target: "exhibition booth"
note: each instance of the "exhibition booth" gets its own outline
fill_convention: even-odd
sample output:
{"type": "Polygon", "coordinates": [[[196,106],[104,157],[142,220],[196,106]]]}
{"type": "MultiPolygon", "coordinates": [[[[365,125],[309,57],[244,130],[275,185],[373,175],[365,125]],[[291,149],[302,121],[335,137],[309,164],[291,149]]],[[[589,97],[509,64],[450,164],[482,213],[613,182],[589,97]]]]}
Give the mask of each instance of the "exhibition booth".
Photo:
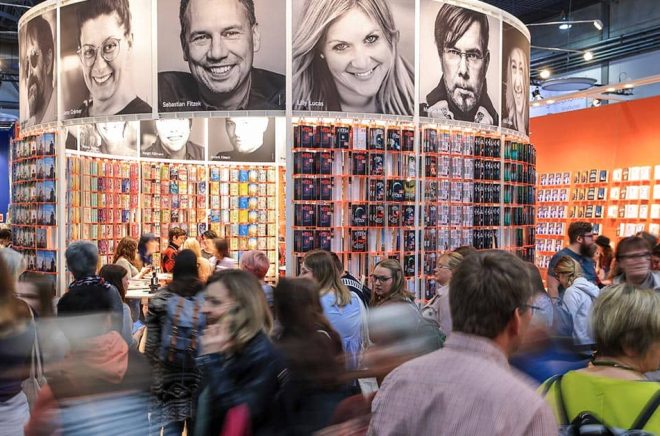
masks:
{"type": "Polygon", "coordinates": [[[271,262],[268,281],[283,273],[297,275],[304,253],[319,248],[335,251],[353,274],[364,278],[383,257],[401,261],[409,290],[422,300],[435,294],[434,270],[439,253],[465,245],[509,250],[533,262],[535,254],[536,151],[529,141],[529,32],[518,19],[492,6],[473,0],[452,1],[366,0],[351,8],[344,1],[255,0],[253,9],[236,0],[209,7],[213,2],[191,0],[184,8],[175,0],[119,0],[112,2],[50,0],[28,11],[19,22],[20,80],[20,129],[12,145],[12,219],[14,246],[27,256],[30,272],[53,277],[61,294],[67,286],[64,247],[76,239],[96,241],[104,263],[110,262],[121,237],[154,233],[165,250],[170,227],[181,227],[194,237],[209,229],[228,239],[234,258],[253,248],[266,252],[271,262]]]}

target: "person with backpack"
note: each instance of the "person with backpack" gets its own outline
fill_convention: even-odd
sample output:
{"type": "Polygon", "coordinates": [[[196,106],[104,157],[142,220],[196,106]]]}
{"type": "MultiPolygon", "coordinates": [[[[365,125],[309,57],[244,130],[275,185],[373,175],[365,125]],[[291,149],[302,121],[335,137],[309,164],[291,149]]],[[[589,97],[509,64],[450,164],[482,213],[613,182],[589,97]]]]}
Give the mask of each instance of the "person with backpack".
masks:
{"type": "Polygon", "coordinates": [[[586,279],[578,262],[568,256],[564,256],[557,263],[554,272],[561,286],[566,290],[561,300],[556,300],[558,315],[562,326],[561,330],[572,337],[575,345],[583,349],[588,353],[594,343],[593,335],[591,331],[589,319],[593,302],[598,297],[600,290],[596,285],[586,279]]]}
{"type": "Polygon", "coordinates": [[[160,290],[149,302],[149,309],[146,320],[147,334],[145,353],[153,366],[151,430],[158,435],[162,426],[164,435],[181,435],[185,424],[188,430],[188,434],[192,434],[192,419],[194,412],[194,398],[200,384],[200,373],[195,363],[200,347],[200,339],[205,323],[205,317],[202,310],[203,303],[202,284],[198,278],[197,256],[190,250],[182,250],[177,256],[173,271],[173,280],[168,286],[160,290]]]}
{"type": "MultiPolygon", "coordinates": [[[[580,427],[590,423],[611,429],[630,430],[643,430],[652,434],[660,434],[660,383],[648,380],[643,374],[660,369],[660,293],[646,289],[640,289],[627,284],[619,284],[604,288],[593,306],[592,322],[597,351],[595,358],[587,368],[568,372],[562,376],[549,379],[540,389],[553,409],[562,434],[579,434],[580,427]]],[[[605,432],[591,434],[613,434],[605,432]]]]}

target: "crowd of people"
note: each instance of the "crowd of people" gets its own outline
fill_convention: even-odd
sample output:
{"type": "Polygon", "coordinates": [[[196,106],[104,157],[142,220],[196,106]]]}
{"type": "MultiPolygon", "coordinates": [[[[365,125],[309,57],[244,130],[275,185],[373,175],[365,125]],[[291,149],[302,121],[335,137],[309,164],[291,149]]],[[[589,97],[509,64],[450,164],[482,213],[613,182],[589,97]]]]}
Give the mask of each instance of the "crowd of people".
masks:
{"type": "Polygon", "coordinates": [[[649,233],[621,239],[613,251],[607,238],[594,235],[590,224],[578,221],[568,227],[569,245],[552,257],[546,289],[538,269],[507,252],[462,247],[439,256],[436,267],[437,294],[422,305],[408,289],[401,264],[395,259],[382,259],[370,268],[368,285],[346,270],[338,254],[320,250],[309,251],[301,260],[298,277],[282,277],[275,285],[265,281],[270,265],[267,254],[254,250],[233,259],[227,242],[209,230],[196,239],[173,227],[159,263],[154,261],[161,245],[155,235],[121,239],[111,264],[99,265],[98,249],[93,242],[77,241],[66,246],[66,265],[73,279],[64,294],[57,300],[48,287],[24,278],[25,260],[8,246],[0,250],[0,434],[270,435],[401,435],[428,434],[551,435],[595,425],[611,430],[634,429],[660,435],[660,274],[658,241],[649,233]],[[157,263],[172,279],[150,296],[146,304],[126,296],[130,281],[151,278],[157,263]]]}

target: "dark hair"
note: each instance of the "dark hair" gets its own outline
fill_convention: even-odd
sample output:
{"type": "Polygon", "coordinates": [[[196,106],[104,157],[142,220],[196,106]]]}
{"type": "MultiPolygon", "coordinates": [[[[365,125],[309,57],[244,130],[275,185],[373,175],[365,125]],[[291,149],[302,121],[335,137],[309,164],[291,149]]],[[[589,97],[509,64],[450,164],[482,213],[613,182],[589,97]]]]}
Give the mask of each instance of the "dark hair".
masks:
{"type": "Polygon", "coordinates": [[[341,271],[342,275],[344,272],[344,267],[343,263],[339,257],[335,252],[329,252],[333,259],[336,267],[338,271],[341,271]]]}
{"type": "Polygon", "coordinates": [[[142,235],[141,235],[140,239],[138,243],[138,252],[140,260],[144,265],[150,265],[152,262],[152,254],[147,255],[147,249],[146,244],[151,241],[156,241],[157,239],[155,235],[151,233],[147,233],[142,235]]]}
{"type": "Polygon", "coordinates": [[[10,229],[6,228],[0,228],[0,239],[10,239],[12,238],[12,234],[10,229]]]}
{"type": "Polygon", "coordinates": [[[474,247],[472,246],[467,245],[456,248],[454,251],[453,249],[454,252],[459,254],[464,258],[470,255],[478,253],[478,250],[474,247]]]}
{"type": "Polygon", "coordinates": [[[137,249],[138,245],[136,241],[132,238],[128,237],[123,237],[119,242],[115,250],[112,263],[116,263],[121,257],[124,257],[129,263],[133,264],[136,260],[137,249]]]}
{"type": "Polygon", "coordinates": [[[179,227],[171,227],[168,233],[168,236],[169,242],[172,242],[174,238],[182,236],[187,236],[187,232],[179,227]]]}
{"type": "Polygon", "coordinates": [[[76,280],[86,277],[95,276],[98,264],[98,248],[93,242],[82,240],[71,242],[65,252],[66,261],[67,267],[76,280]]]}
{"type": "Polygon", "coordinates": [[[80,45],[81,31],[82,27],[86,21],[94,19],[102,15],[111,15],[115,12],[119,19],[119,24],[123,26],[125,30],[124,35],[126,36],[131,35],[131,16],[129,0],[93,0],[78,4],[76,9],[78,24],[78,42],[80,45]]]}
{"type": "Polygon", "coordinates": [[[622,258],[620,257],[631,251],[637,250],[641,250],[645,249],[649,251],[651,250],[651,247],[646,239],[638,236],[634,236],[623,238],[618,244],[616,250],[616,258],[618,261],[622,258]]]}
{"type": "Polygon", "coordinates": [[[41,16],[36,16],[36,17],[28,21],[26,25],[26,35],[29,39],[31,37],[35,39],[42,53],[42,58],[45,62],[45,55],[50,51],[51,60],[48,75],[52,77],[55,63],[54,60],[55,56],[54,41],[52,30],[48,21],[41,16]]]}
{"type": "Polygon", "coordinates": [[[474,23],[480,24],[480,42],[483,56],[488,52],[489,34],[489,25],[487,16],[485,14],[469,9],[448,4],[444,4],[440,9],[436,17],[434,30],[435,42],[440,53],[446,46],[453,46],[465,33],[474,23]]]}
{"type": "Polygon", "coordinates": [[[639,231],[641,232],[637,232],[634,236],[644,238],[642,239],[646,240],[649,245],[650,248],[654,248],[657,243],[657,237],[652,234],[648,232],[644,231],[639,231]]]}
{"type": "Polygon", "coordinates": [[[450,307],[454,331],[481,336],[492,339],[500,334],[511,320],[516,309],[523,309],[533,295],[528,272],[524,262],[511,253],[495,250],[488,250],[466,257],[452,276],[449,293],[450,307]]]}
{"type": "Polygon", "coordinates": [[[654,247],[652,251],[652,255],[655,256],[660,257],[660,243],[654,247]]]}
{"type": "Polygon", "coordinates": [[[202,235],[203,238],[206,239],[210,239],[212,240],[218,238],[218,236],[216,232],[212,230],[206,230],[202,235]]]}
{"type": "MultiPolygon", "coordinates": [[[[187,53],[187,47],[186,34],[188,30],[188,23],[186,19],[186,14],[190,0],[181,0],[180,4],[179,17],[181,30],[180,33],[180,37],[181,45],[183,49],[184,53],[187,53]]],[[[254,1],[252,0],[236,0],[244,6],[246,11],[250,26],[253,26],[257,24],[255,12],[254,1]]]]}
{"type": "Polygon", "coordinates": [[[546,293],[541,274],[537,266],[533,263],[529,262],[525,262],[525,265],[527,268],[533,293],[546,293]]]}
{"type": "Polygon", "coordinates": [[[184,249],[177,254],[175,263],[172,272],[173,280],[168,286],[169,290],[182,296],[191,296],[196,294],[202,289],[202,284],[199,279],[197,258],[194,252],[188,249],[184,249]]]}
{"type": "Polygon", "coordinates": [[[226,239],[219,238],[215,238],[217,239],[214,239],[214,245],[217,252],[216,259],[219,261],[223,259],[223,258],[230,257],[229,245],[226,239]]]}
{"type": "Polygon", "coordinates": [[[123,285],[123,279],[129,272],[123,267],[119,265],[107,264],[100,269],[99,274],[106,282],[116,287],[119,292],[121,298],[124,303],[127,291],[123,285]]]}
{"type": "Polygon", "coordinates": [[[570,224],[568,230],[569,242],[573,243],[577,242],[577,238],[593,231],[593,227],[590,223],[583,221],[577,221],[570,224]]]}

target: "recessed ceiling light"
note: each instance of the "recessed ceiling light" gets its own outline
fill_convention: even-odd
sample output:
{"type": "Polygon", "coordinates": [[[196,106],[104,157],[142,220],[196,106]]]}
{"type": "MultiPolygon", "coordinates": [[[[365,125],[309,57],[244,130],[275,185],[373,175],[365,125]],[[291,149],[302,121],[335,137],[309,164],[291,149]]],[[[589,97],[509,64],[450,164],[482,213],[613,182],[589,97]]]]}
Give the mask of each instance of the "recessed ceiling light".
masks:
{"type": "Polygon", "coordinates": [[[634,87],[634,84],[630,83],[628,83],[624,85],[624,88],[629,89],[634,87]]]}
{"type": "Polygon", "coordinates": [[[532,103],[532,106],[534,107],[538,107],[542,104],[540,102],[536,101],[532,103]]]}
{"type": "Polygon", "coordinates": [[[547,79],[549,78],[551,74],[550,70],[546,69],[542,69],[540,73],[540,77],[543,79],[547,79]]]}
{"type": "Polygon", "coordinates": [[[610,87],[606,89],[606,92],[615,92],[616,90],[616,88],[612,87],[610,87]]]}
{"type": "Polygon", "coordinates": [[[572,26],[572,25],[567,23],[563,23],[559,25],[559,29],[562,30],[567,30],[571,28],[572,26]]]}
{"type": "Polygon", "coordinates": [[[587,61],[591,61],[593,58],[593,53],[590,51],[586,51],[583,56],[584,60],[587,61]]]}
{"type": "Polygon", "coordinates": [[[594,20],[593,24],[596,29],[600,31],[601,30],[603,29],[603,22],[601,20],[597,19],[598,20],[594,20]]]}

